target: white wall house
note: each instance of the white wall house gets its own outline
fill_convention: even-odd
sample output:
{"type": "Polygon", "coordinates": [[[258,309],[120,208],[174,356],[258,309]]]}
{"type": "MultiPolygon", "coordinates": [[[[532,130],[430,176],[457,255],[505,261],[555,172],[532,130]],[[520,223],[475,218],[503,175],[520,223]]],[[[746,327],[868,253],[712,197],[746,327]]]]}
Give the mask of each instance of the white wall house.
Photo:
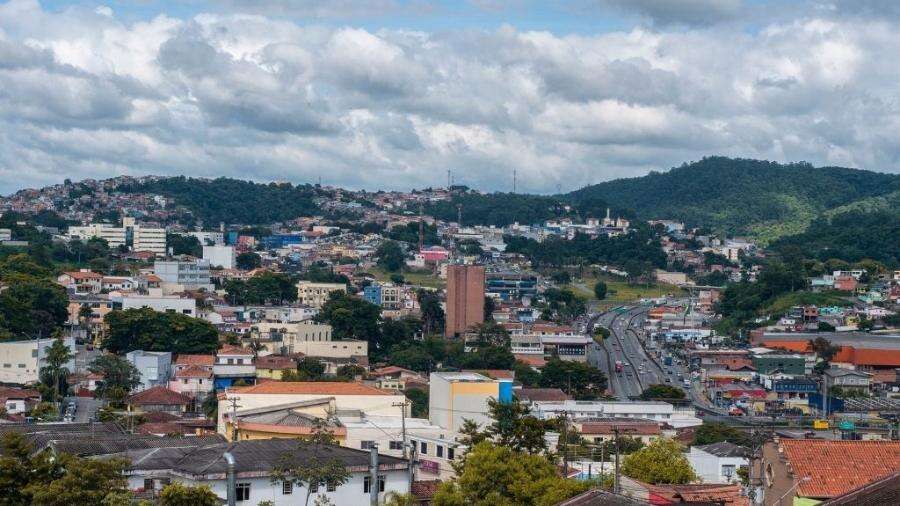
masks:
{"type": "MultiPolygon", "coordinates": [[[[207,485],[223,502],[227,497],[227,466],[223,454],[229,452],[235,459],[235,495],[237,505],[257,505],[267,500],[278,506],[292,506],[305,503],[307,489],[287,483],[270,481],[271,468],[286,454],[300,462],[307,458],[307,452],[292,439],[269,439],[216,444],[192,449],[180,448],[159,448],[126,452],[124,456],[134,463],[126,473],[129,488],[133,490],[160,490],[165,482],[178,482],[190,486],[207,485]]],[[[336,446],[329,454],[329,458],[337,458],[351,474],[345,483],[333,487],[321,486],[312,497],[323,495],[335,506],[353,506],[370,504],[370,452],[336,446]]],[[[406,460],[379,454],[378,476],[379,480],[379,502],[384,501],[389,493],[404,494],[409,493],[408,464],[406,460]]]]}
{"type": "Polygon", "coordinates": [[[672,404],[659,401],[582,401],[569,400],[565,401],[536,401],[531,404],[532,412],[540,419],[554,419],[566,412],[573,419],[617,417],[645,419],[668,423],[675,428],[689,427],[703,424],[702,420],[696,416],[696,412],[692,408],[684,409],[676,409],[672,404]]]}
{"type": "Polygon", "coordinates": [[[202,255],[204,260],[208,261],[209,265],[215,267],[221,267],[225,269],[235,269],[235,252],[233,246],[216,245],[210,246],[204,245],[202,251],[203,251],[202,255]]]}
{"type": "Polygon", "coordinates": [[[727,442],[721,442],[708,445],[691,447],[686,456],[694,471],[701,479],[703,483],[735,483],[740,481],[737,471],[742,467],[747,467],[749,462],[746,456],[746,451],[740,446],[727,442]]]}
{"type": "Polygon", "coordinates": [[[184,314],[193,317],[197,316],[196,300],[192,298],[183,298],[175,296],[156,296],[131,294],[127,295],[117,294],[111,294],[110,299],[119,304],[121,309],[130,309],[149,308],[159,312],[167,312],[184,314]]]}
{"type": "MultiPolygon", "coordinates": [[[[51,338],[42,339],[0,342],[0,383],[21,385],[39,382],[39,369],[45,366],[47,349],[56,341],[51,338]]],[[[75,351],[74,337],[63,338],[63,342],[68,348],[74,357],[75,351]]],[[[70,371],[74,370],[74,359],[65,365],[70,371]]]]}

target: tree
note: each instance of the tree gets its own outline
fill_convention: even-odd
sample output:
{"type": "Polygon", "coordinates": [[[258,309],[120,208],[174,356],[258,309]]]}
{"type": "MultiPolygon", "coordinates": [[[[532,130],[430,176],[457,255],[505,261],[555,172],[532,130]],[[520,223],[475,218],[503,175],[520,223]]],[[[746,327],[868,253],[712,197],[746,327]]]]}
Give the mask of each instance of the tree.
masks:
{"type": "Polygon", "coordinates": [[[652,384],[647,386],[647,388],[643,390],[640,396],[642,400],[678,400],[686,398],[683,389],[669,385],[663,384],[652,384]]]}
{"type": "Polygon", "coordinates": [[[164,487],[160,493],[159,500],[159,506],[217,506],[221,503],[218,497],[208,486],[186,486],[176,482],[164,487]]]}
{"type": "Polygon", "coordinates": [[[323,377],[326,368],[324,363],[317,359],[312,357],[304,357],[297,362],[297,370],[299,381],[317,381],[323,377]]]}
{"type": "Polygon", "coordinates": [[[245,252],[238,255],[235,259],[235,264],[239,270],[252,270],[261,267],[262,261],[260,255],[254,252],[245,252]]]}
{"type": "Polygon", "coordinates": [[[132,363],[114,354],[106,354],[97,358],[90,364],[89,369],[92,373],[103,375],[103,380],[96,388],[95,397],[108,400],[112,397],[123,398],[140,384],[141,377],[140,373],[132,363]]]}
{"type": "Polygon", "coordinates": [[[410,416],[417,418],[427,418],[429,413],[429,393],[428,391],[416,388],[409,388],[404,391],[404,394],[410,402],[410,416]]]}
{"type": "Polygon", "coordinates": [[[41,382],[50,395],[49,399],[56,402],[60,396],[65,396],[68,390],[68,384],[67,379],[70,371],[65,367],[74,356],[70,350],[61,339],[56,339],[46,352],[46,364],[41,370],[41,382]]]}
{"type": "Polygon", "coordinates": [[[625,457],[621,470],[624,475],[651,484],[683,484],[695,481],[697,477],[683,453],[679,444],[671,439],[660,438],[634,453],[625,457]]]}
{"type": "Polygon", "coordinates": [[[555,465],[544,455],[522,454],[509,448],[483,441],[470,448],[454,479],[441,484],[434,498],[434,505],[441,506],[473,505],[478,506],[551,506],[576,495],[587,489],[590,484],[560,477],[555,465]]]}
{"type": "Polygon", "coordinates": [[[528,387],[537,387],[540,383],[541,373],[528,364],[517,359],[513,367],[516,381],[522,383],[523,386],[528,387]]]}
{"type": "Polygon", "coordinates": [[[366,372],[366,369],[356,364],[346,364],[337,368],[336,375],[337,379],[344,381],[351,381],[360,376],[364,376],[366,372]]]}
{"type": "Polygon", "coordinates": [[[294,281],[288,274],[268,272],[261,272],[246,280],[228,280],[224,285],[228,302],[237,305],[253,304],[266,305],[280,305],[296,301],[297,297],[297,289],[294,281]]]}
{"type": "Polygon", "coordinates": [[[501,346],[505,347],[509,346],[510,339],[510,335],[506,328],[491,319],[483,323],[474,325],[472,329],[475,335],[474,344],[478,346],[501,346]]]}
{"type": "Polygon", "coordinates": [[[332,333],[335,339],[358,339],[368,341],[370,346],[370,352],[380,352],[379,342],[381,335],[379,325],[381,321],[381,307],[360,298],[343,292],[336,291],[331,293],[316,318],[317,322],[330,324],[332,328],[332,333]]]}
{"type": "MultiPolygon", "coordinates": [[[[14,265],[12,259],[23,257],[16,255],[6,260],[0,269],[6,269],[6,273],[0,272],[0,281],[5,287],[0,293],[0,331],[4,330],[14,335],[26,337],[48,337],[62,326],[68,317],[68,299],[64,288],[49,280],[22,273],[11,273],[10,269],[23,267],[14,265]]],[[[32,263],[26,256],[25,264],[32,263]]]]}
{"type": "Polygon", "coordinates": [[[441,333],[444,327],[445,315],[439,297],[435,292],[423,289],[417,290],[417,297],[419,302],[423,323],[423,332],[427,335],[441,333]]]}
{"type": "Polygon", "coordinates": [[[202,246],[199,240],[196,236],[167,233],[166,236],[166,244],[172,251],[173,255],[188,255],[196,257],[202,257],[202,246]]]}
{"type": "Polygon", "coordinates": [[[597,281],[594,286],[594,295],[598,300],[602,300],[606,298],[607,292],[607,286],[605,282],[601,281],[597,281]]]}
{"type": "Polygon", "coordinates": [[[108,331],[102,346],[113,353],[120,354],[135,350],[158,351],[170,351],[174,353],[214,353],[218,348],[218,333],[215,327],[207,321],[176,313],[161,313],[149,308],[141,308],[112,311],[105,316],[104,320],[108,327],[108,331]]]}
{"type": "Polygon", "coordinates": [[[378,265],[388,272],[392,272],[399,271],[405,263],[405,255],[402,249],[398,243],[393,241],[384,241],[377,249],[375,253],[378,265]]]}
{"type": "Polygon", "coordinates": [[[607,379],[602,371],[588,364],[571,361],[565,361],[553,356],[542,369],[540,379],[540,386],[546,388],[560,388],[577,399],[582,400],[595,399],[603,393],[607,386],[607,379]]]}
{"type": "Polygon", "coordinates": [[[60,454],[58,465],[64,470],[59,477],[48,483],[32,483],[27,487],[31,489],[32,504],[36,506],[59,506],[108,504],[110,496],[120,497],[127,492],[127,482],[123,474],[128,465],[126,461],[119,459],[83,459],[67,454],[60,454]]]}
{"type": "Polygon", "coordinates": [[[271,483],[280,483],[289,482],[306,490],[305,503],[308,505],[311,492],[319,487],[328,486],[336,487],[342,485],[348,481],[351,474],[342,461],[335,456],[334,449],[338,447],[337,442],[332,433],[327,430],[321,422],[317,422],[313,432],[310,436],[298,440],[296,452],[289,452],[282,455],[271,471],[271,483]]]}
{"type": "Polygon", "coordinates": [[[494,420],[487,430],[494,442],[498,445],[508,447],[518,452],[531,454],[546,451],[545,429],[542,421],[531,415],[530,408],[516,399],[506,402],[502,402],[489,398],[488,403],[490,417],[494,420]]]}
{"type": "Polygon", "coordinates": [[[727,424],[720,422],[704,422],[701,426],[696,428],[692,445],[704,445],[726,441],[743,446],[747,446],[750,440],[748,434],[727,424]]]}
{"type": "Polygon", "coordinates": [[[1,437],[0,445],[0,504],[11,506],[23,506],[32,505],[51,506],[116,504],[110,499],[127,496],[126,481],[122,473],[127,466],[127,462],[117,459],[103,460],[83,459],[67,454],[54,455],[50,452],[33,452],[30,444],[23,435],[15,432],[8,432],[1,437]]]}

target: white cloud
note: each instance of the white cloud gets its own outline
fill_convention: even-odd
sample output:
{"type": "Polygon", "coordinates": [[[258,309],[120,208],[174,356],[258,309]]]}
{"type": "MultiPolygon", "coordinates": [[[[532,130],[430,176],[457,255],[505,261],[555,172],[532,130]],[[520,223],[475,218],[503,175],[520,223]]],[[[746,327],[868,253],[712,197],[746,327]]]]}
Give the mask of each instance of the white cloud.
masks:
{"type": "MultiPolygon", "coordinates": [[[[852,165],[897,172],[899,117],[896,96],[900,35],[895,18],[874,20],[861,13],[844,16],[839,8],[823,8],[794,19],[770,21],[751,31],[687,20],[654,23],[654,27],[592,35],[560,35],[505,26],[495,30],[451,30],[434,32],[315,26],[266,17],[275,11],[259,8],[254,14],[204,13],[187,20],[166,16],[129,24],[111,10],[72,8],[50,13],[34,1],[18,0],[0,5],[0,192],[72,178],[152,173],[316,181],[366,188],[402,188],[442,184],[450,168],[459,182],[484,189],[510,189],[512,169],[517,169],[520,190],[549,193],[611,178],[638,175],[711,154],[852,165]]],[[[273,2],[268,9],[286,9],[287,3],[273,2]]]]}

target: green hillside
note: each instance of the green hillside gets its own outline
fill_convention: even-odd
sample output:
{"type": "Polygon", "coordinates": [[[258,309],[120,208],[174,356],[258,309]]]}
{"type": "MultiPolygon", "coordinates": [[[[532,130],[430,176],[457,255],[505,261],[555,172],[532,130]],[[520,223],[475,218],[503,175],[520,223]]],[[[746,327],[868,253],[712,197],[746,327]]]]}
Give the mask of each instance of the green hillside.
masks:
{"type": "Polygon", "coordinates": [[[319,191],[311,185],[293,185],[289,183],[272,183],[264,184],[228,178],[204,179],[180,176],[157,179],[140,184],[119,187],[118,191],[138,193],[153,193],[173,198],[176,204],[189,210],[194,217],[208,224],[214,225],[220,223],[267,224],[315,214],[321,212],[313,200],[319,191]]]}
{"type": "Polygon", "coordinates": [[[900,176],[840,167],[814,167],[806,163],[784,164],[756,160],[709,157],[662,173],[654,172],[642,177],[615,180],[583,188],[568,195],[573,203],[589,200],[604,200],[616,209],[629,209],[642,219],[663,218],[681,220],[692,226],[701,226],[736,234],[746,234],[767,243],[783,236],[802,233],[823,213],[844,206],[896,207],[896,197],[889,196],[900,189],[900,176]]]}

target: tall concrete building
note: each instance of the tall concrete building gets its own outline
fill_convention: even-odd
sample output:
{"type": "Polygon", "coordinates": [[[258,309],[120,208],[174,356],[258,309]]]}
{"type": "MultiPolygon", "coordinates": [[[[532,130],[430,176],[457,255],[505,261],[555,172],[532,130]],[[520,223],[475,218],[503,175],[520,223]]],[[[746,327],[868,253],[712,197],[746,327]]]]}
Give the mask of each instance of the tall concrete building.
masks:
{"type": "Polygon", "coordinates": [[[445,336],[450,337],[458,336],[466,332],[473,325],[483,323],[484,319],[485,271],[484,266],[452,264],[447,267],[447,291],[445,336]]]}

